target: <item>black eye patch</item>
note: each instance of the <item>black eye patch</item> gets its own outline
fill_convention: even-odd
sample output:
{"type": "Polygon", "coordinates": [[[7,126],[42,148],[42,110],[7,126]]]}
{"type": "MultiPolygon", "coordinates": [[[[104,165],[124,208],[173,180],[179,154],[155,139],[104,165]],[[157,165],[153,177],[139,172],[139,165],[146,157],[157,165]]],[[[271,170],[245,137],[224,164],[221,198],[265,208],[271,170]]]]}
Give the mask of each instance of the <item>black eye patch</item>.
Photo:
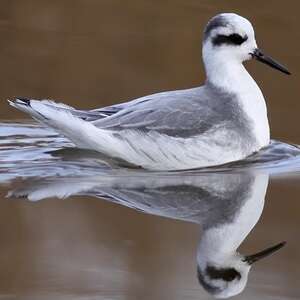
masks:
{"type": "Polygon", "coordinates": [[[206,269],[206,272],[208,276],[212,279],[223,279],[223,280],[228,282],[233,280],[236,279],[240,280],[242,275],[233,268],[222,268],[218,269],[212,266],[208,266],[206,269]]]}
{"type": "Polygon", "coordinates": [[[245,42],[248,38],[246,34],[243,38],[241,35],[237,34],[224,35],[218,34],[218,35],[214,37],[212,41],[213,45],[218,46],[225,44],[232,45],[240,45],[245,42]]]}

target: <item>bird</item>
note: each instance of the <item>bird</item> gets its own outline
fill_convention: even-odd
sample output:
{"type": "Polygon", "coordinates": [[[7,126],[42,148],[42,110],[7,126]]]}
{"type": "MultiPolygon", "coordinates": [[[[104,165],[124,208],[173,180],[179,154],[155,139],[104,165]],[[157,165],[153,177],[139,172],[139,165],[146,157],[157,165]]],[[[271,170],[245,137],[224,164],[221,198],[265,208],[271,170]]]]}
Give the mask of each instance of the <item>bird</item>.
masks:
{"type": "Polygon", "coordinates": [[[258,48],[253,27],[247,19],[234,13],[222,13],[215,16],[209,21],[204,30],[202,48],[202,54],[206,76],[204,85],[186,89],[156,93],[126,102],[102,108],[85,111],[76,109],[70,106],[50,100],[37,100],[20,97],[8,101],[14,107],[29,114],[35,119],[47,125],[66,137],[78,147],[82,149],[96,150],[102,154],[124,161],[134,166],[150,170],[160,170],[165,171],[194,169],[219,165],[240,160],[258,151],[270,143],[270,132],[265,99],[258,85],[245,68],[243,62],[254,59],[286,74],[291,74],[288,70],[258,48]]]}
{"type": "Polygon", "coordinates": [[[200,285],[209,293],[216,298],[227,298],[239,294],[245,289],[251,267],[258,261],[270,255],[283,247],[285,242],[278,243],[254,254],[246,255],[239,252],[238,248],[246,238],[259,220],[263,211],[265,196],[271,170],[267,168],[255,171],[247,168],[237,171],[231,170],[220,172],[164,172],[150,172],[138,170],[124,170],[117,172],[108,169],[89,176],[83,172],[77,175],[61,176],[57,174],[35,180],[27,179],[22,185],[8,193],[8,197],[28,199],[32,201],[41,201],[45,199],[55,197],[64,199],[73,196],[81,196],[95,197],[128,207],[147,214],[194,223],[200,226],[202,230],[196,253],[196,275],[200,285]]]}

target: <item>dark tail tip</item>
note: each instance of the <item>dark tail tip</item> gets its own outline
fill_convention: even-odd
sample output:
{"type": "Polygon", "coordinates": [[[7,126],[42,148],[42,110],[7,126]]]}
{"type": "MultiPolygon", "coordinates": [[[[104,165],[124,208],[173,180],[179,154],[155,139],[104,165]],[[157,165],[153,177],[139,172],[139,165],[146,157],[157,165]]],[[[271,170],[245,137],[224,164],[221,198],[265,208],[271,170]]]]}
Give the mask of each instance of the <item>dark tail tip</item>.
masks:
{"type": "Polygon", "coordinates": [[[30,103],[30,99],[28,98],[20,97],[16,97],[16,100],[19,100],[29,105],[30,103]]]}
{"type": "Polygon", "coordinates": [[[16,97],[15,99],[15,103],[18,104],[28,106],[30,106],[30,99],[28,98],[20,97],[16,97]]]}

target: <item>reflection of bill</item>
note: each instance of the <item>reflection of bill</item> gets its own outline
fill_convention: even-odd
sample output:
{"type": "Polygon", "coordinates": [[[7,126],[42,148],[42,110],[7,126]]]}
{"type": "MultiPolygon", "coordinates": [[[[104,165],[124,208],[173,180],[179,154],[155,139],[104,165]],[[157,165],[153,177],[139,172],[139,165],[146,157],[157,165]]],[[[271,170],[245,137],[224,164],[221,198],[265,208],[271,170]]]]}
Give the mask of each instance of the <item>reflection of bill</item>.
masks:
{"type": "Polygon", "coordinates": [[[256,254],[245,256],[238,253],[237,249],[255,225],[260,217],[263,209],[264,201],[269,178],[268,173],[240,172],[228,172],[188,174],[189,173],[153,174],[135,170],[119,172],[112,171],[103,171],[102,175],[93,176],[54,178],[26,183],[23,188],[10,192],[9,196],[24,196],[33,201],[40,200],[51,197],[65,198],[74,195],[87,195],[101,198],[133,208],[146,213],[156,215],[198,223],[202,226],[203,230],[197,253],[197,273],[200,284],[210,293],[216,297],[225,298],[238,294],[245,288],[251,266],[256,261],[274,252],[282,247],[284,243],[278,244],[256,254]]]}

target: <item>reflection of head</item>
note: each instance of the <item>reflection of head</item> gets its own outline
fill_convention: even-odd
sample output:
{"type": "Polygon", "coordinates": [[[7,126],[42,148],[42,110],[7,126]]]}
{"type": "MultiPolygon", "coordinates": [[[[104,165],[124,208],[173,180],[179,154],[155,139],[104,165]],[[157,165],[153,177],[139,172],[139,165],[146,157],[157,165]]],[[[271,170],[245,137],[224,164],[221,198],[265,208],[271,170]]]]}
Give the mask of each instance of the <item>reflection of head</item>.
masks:
{"type": "MultiPolygon", "coordinates": [[[[197,258],[197,273],[199,282],[204,288],[208,292],[217,298],[227,298],[238,294],[242,292],[246,286],[251,265],[258,260],[267,256],[281,248],[285,244],[281,243],[253,255],[245,256],[237,252],[238,248],[256,224],[260,217],[263,209],[266,190],[268,182],[268,177],[264,174],[245,174],[239,173],[240,180],[236,182],[235,189],[236,193],[230,193],[226,190],[217,201],[223,204],[223,208],[218,211],[220,222],[216,219],[212,222],[206,222],[201,238],[198,249],[197,258]],[[228,214],[227,206],[233,201],[233,196],[236,197],[235,202],[235,210],[230,211],[229,218],[224,218],[224,214],[228,214]]],[[[234,176],[228,174],[227,180],[233,181],[234,176]]]]}
{"type": "Polygon", "coordinates": [[[235,262],[236,266],[220,267],[211,265],[207,265],[203,271],[198,265],[197,274],[199,282],[204,288],[210,294],[217,298],[227,298],[239,294],[245,287],[247,282],[248,274],[250,269],[250,265],[237,258],[235,262]]]}
{"type": "Polygon", "coordinates": [[[285,241],[255,254],[247,256],[243,256],[236,252],[228,257],[225,256],[223,262],[215,263],[208,263],[202,268],[199,264],[197,267],[197,275],[199,282],[205,290],[216,298],[227,298],[238,294],[242,292],[247,284],[248,274],[253,263],[277,251],[285,245],[285,241]]]}

